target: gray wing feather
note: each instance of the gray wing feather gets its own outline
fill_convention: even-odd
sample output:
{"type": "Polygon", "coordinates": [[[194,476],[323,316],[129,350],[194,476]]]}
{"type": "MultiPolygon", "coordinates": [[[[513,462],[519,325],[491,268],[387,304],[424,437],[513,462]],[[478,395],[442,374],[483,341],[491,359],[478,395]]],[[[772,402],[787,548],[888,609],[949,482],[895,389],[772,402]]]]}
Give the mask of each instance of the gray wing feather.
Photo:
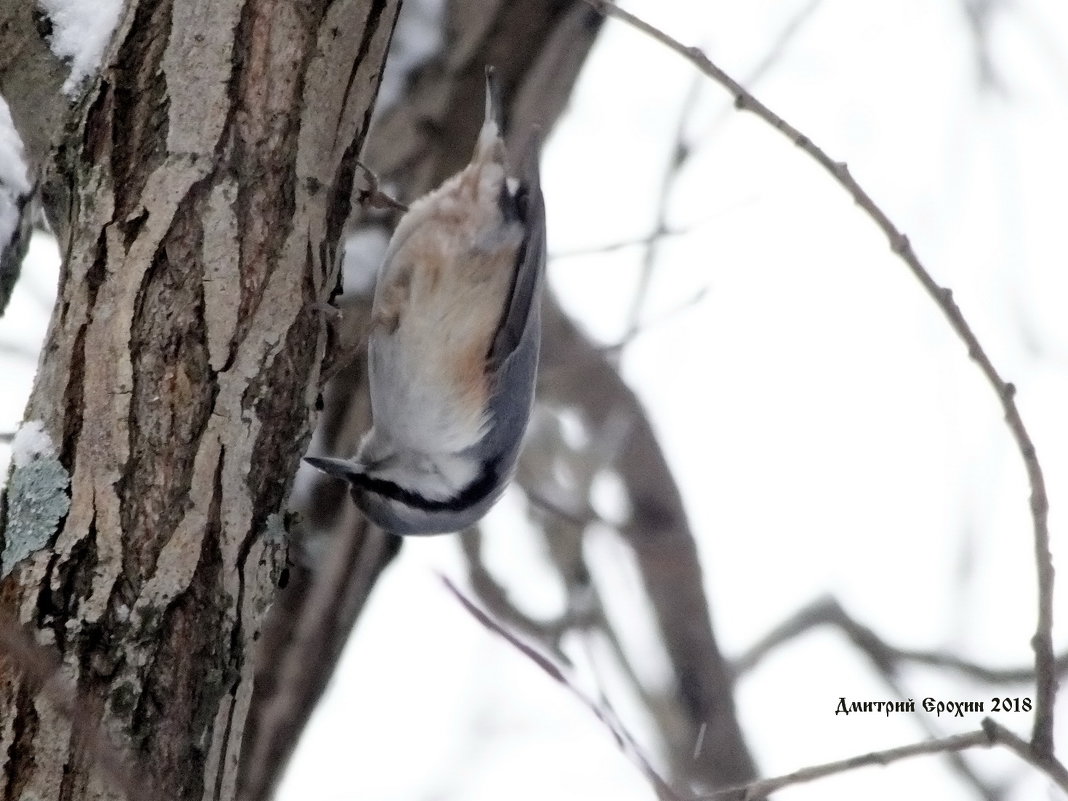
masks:
{"type": "Polygon", "coordinates": [[[533,403],[541,336],[540,305],[546,258],[545,212],[538,169],[538,153],[535,147],[524,170],[522,189],[525,193],[525,209],[521,208],[527,232],[517,267],[510,299],[489,352],[489,363],[494,375],[495,388],[488,404],[493,423],[486,435],[473,449],[480,458],[494,461],[505,474],[510,472],[518,455],[533,403]]]}
{"type": "Polygon", "coordinates": [[[540,303],[540,291],[546,261],[546,238],[544,201],[541,191],[537,149],[535,147],[526,167],[519,192],[525,196],[525,218],[526,235],[520,252],[509,302],[505,310],[488,354],[491,370],[499,367],[520,345],[529,329],[533,328],[532,312],[540,303]]]}

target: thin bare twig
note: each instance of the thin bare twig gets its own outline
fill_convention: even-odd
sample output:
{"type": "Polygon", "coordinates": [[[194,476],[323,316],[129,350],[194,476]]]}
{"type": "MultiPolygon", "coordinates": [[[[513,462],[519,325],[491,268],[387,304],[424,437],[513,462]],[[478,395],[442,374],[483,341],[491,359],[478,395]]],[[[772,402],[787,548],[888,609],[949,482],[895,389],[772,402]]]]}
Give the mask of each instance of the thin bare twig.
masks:
{"type": "Polygon", "coordinates": [[[641,236],[618,240],[604,244],[558,251],[554,250],[548,255],[551,260],[574,258],[605,254],[633,247],[647,247],[654,241],[663,237],[675,237],[685,235],[691,231],[694,226],[688,226],[683,228],[674,228],[659,232],[655,231],[641,236]]]}
{"type": "MultiPolygon", "coordinates": [[[[776,40],[757,64],[743,79],[744,85],[752,87],[762,80],[783,56],[786,50],[796,36],[804,27],[821,3],[821,0],[811,0],[808,4],[800,8],[781,30],[776,40]]],[[[713,119],[712,123],[706,128],[706,132],[716,128],[730,115],[731,109],[727,107],[713,119]]]]}
{"type": "Polygon", "coordinates": [[[506,589],[494,577],[483,560],[481,534],[476,529],[462,533],[459,540],[468,568],[468,581],[479,600],[499,621],[535,641],[560,663],[570,667],[571,661],[561,647],[562,636],[569,630],[571,621],[566,615],[556,619],[538,620],[524,612],[513,603],[506,589]]]}
{"type": "Polygon", "coordinates": [[[1068,770],[1052,755],[1037,754],[1033,745],[1028,743],[1000,724],[990,718],[985,718],[981,724],[983,729],[992,739],[1015,753],[1024,761],[1041,771],[1066,793],[1068,793],[1068,770]]]}
{"type": "MultiPolygon", "coordinates": [[[[901,648],[890,644],[872,630],[855,619],[833,597],[815,601],[801,609],[754,644],[732,663],[736,677],[751,670],[777,647],[819,626],[828,625],[837,627],[883,671],[894,672],[905,663],[948,669],[977,680],[992,684],[1019,683],[1034,681],[1034,666],[1010,668],[993,668],[970,661],[948,653],[901,648]]],[[[1068,671],[1068,654],[1061,654],[1054,660],[1058,676],[1068,671]]]]}
{"type": "Polygon", "coordinates": [[[823,167],[886,235],[893,253],[903,260],[941,311],[952,329],[965,344],[970,358],[975,362],[994,391],[1003,409],[1006,422],[1019,450],[1031,488],[1030,502],[1038,580],[1038,615],[1036,630],[1031,642],[1035,653],[1036,709],[1030,746],[1040,755],[1052,757],[1054,706],[1057,684],[1052,638],[1054,572],[1048,531],[1048,501],[1043,474],[1034,444],[1015,403],[1015,386],[1001,377],[953,299],[951,290],[940,286],[919,260],[908,239],[852,176],[845,162],[836,161],[796,128],[759,101],[739,83],[715,64],[698,48],[688,47],[650,24],[606,0],[584,0],[603,15],[620,19],[680,55],[731,93],[737,110],[748,110],[766,122],[823,167]]]}
{"type": "Polygon", "coordinates": [[[576,529],[581,531],[591,524],[598,523],[610,526],[587,502],[581,508],[573,507],[567,501],[571,499],[560,501],[546,494],[535,489],[525,489],[524,494],[531,506],[561,519],[576,529]]]}
{"type": "Polygon", "coordinates": [[[992,735],[983,728],[970,732],[928,740],[908,745],[865,754],[808,767],[783,775],[717,791],[711,794],[699,797],[704,801],[750,801],[787,787],[809,782],[829,776],[847,772],[862,767],[877,765],[885,766],[897,761],[921,755],[955,752],[979,746],[990,747],[994,741],[992,735]]]}
{"type": "Polygon", "coordinates": [[[622,341],[626,342],[633,338],[641,328],[641,314],[657,260],[660,239],[670,231],[667,224],[668,204],[674,186],[690,154],[690,148],[686,140],[686,128],[699,96],[701,85],[700,76],[696,76],[689,88],[676,124],[670,159],[662,179],[656,207],[656,221],[648,243],[644,250],[639,280],[628,316],[628,322],[622,341]]]}
{"type": "Polygon", "coordinates": [[[554,680],[566,688],[605,725],[622,751],[629,756],[653,785],[661,801],[683,801],[660,775],[647,759],[636,742],[610,708],[591,699],[571,681],[561,668],[544,655],[525,643],[473,603],[445,576],[440,577],[449,591],[472,616],[483,626],[506,641],[554,680]]]}
{"type": "MultiPolygon", "coordinates": [[[[582,544],[588,529],[594,525],[613,530],[615,523],[602,517],[589,503],[593,482],[616,462],[634,424],[629,414],[613,415],[589,435],[588,441],[576,446],[567,441],[558,416],[543,410],[532,423],[516,479],[523,486],[533,518],[544,537],[548,558],[564,586],[567,599],[567,610],[557,621],[558,630],[551,648],[568,632],[579,634],[596,681],[599,685],[595,654],[591,644],[594,635],[602,638],[622,675],[643,707],[650,712],[662,737],[668,742],[674,725],[671,702],[664,697],[665,687],[652,689],[645,686],[628,657],[608,615],[598,584],[593,580],[582,544]],[[568,466],[564,471],[559,470],[561,461],[568,466]]],[[[472,587],[494,612],[492,598],[488,599],[473,580],[472,587]]],[[[672,771],[678,776],[687,775],[676,765],[672,771]]],[[[603,703],[609,703],[603,690],[599,693],[603,703]]],[[[671,756],[677,762],[682,760],[672,749],[671,756]]]]}
{"type": "Polygon", "coordinates": [[[543,305],[543,348],[538,388],[542,402],[576,411],[587,430],[598,431],[614,417],[626,422],[626,433],[609,468],[619,477],[627,500],[624,521],[613,524],[631,551],[674,677],[663,694],[665,714],[657,715],[666,750],[672,760],[675,774],[701,787],[732,785],[752,780],[758,775],[737,719],[729,671],[714,635],[695,539],[674,477],[639,400],[604,356],[562,311],[550,294],[543,305]],[[703,728],[706,732],[699,760],[692,759],[692,748],[703,728]]]}
{"type": "MultiPolygon", "coordinates": [[[[674,133],[670,160],[662,180],[656,206],[656,219],[653,231],[644,238],[644,250],[638,286],[635,291],[624,336],[612,350],[619,350],[635,338],[645,326],[641,323],[641,313],[652,279],[662,239],[679,231],[668,226],[668,204],[674,188],[693,149],[686,137],[686,129],[699,97],[701,84],[700,77],[696,75],[683,102],[674,133]]],[[[750,86],[762,79],[781,58],[787,47],[820,4],[822,0],[811,0],[788,21],[776,40],[753,70],[746,77],[746,83],[750,86]]]]}
{"type": "MultiPolygon", "coordinates": [[[[876,671],[898,699],[905,701],[907,696],[898,680],[899,667],[908,653],[886,644],[879,635],[851,618],[834,598],[827,598],[809,605],[776,628],[751,648],[733,665],[738,674],[753,667],[776,647],[820,625],[830,625],[839,628],[871,661],[876,671]]],[[[946,756],[953,770],[983,798],[989,801],[1000,798],[1001,794],[987,785],[958,753],[950,751],[946,756]]],[[[913,710],[917,722],[929,737],[936,737],[940,734],[922,710],[913,710]]]]}
{"type": "Polygon", "coordinates": [[[843,773],[862,767],[878,765],[883,766],[905,759],[922,755],[953,753],[972,748],[1001,745],[1012,751],[1023,760],[1038,769],[1063,790],[1068,791],[1068,771],[1054,759],[1042,759],[1035,754],[1029,744],[1000,724],[990,718],[985,718],[978,730],[925,741],[804,768],[789,774],[723,789],[699,798],[703,801],[749,801],[788,787],[843,773]]]}
{"type": "MultiPolygon", "coordinates": [[[[1004,801],[1005,794],[1003,788],[993,786],[982,778],[963,757],[961,753],[955,750],[947,750],[944,755],[950,769],[964,784],[971,787],[976,792],[976,797],[988,801],[1004,801]]],[[[922,706],[918,709],[913,709],[911,714],[926,736],[930,738],[936,738],[944,735],[930,715],[925,714],[922,706]]],[[[900,680],[895,674],[883,672],[881,676],[882,680],[899,701],[906,702],[908,698],[900,680]]]]}
{"type": "MultiPolygon", "coordinates": [[[[543,622],[531,618],[512,603],[505,590],[493,577],[482,560],[480,531],[470,531],[462,536],[460,542],[468,564],[468,576],[472,589],[489,614],[496,617],[494,632],[503,629],[527,637],[544,650],[563,667],[572,667],[572,661],[561,645],[562,637],[570,631],[583,632],[582,642],[586,647],[587,659],[597,677],[596,663],[589,635],[596,632],[603,636],[620,670],[646,709],[655,714],[656,701],[642,683],[623,650],[621,642],[607,619],[604,606],[595,585],[589,584],[583,587],[586,608],[581,611],[574,610],[573,601],[569,601],[569,610],[555,620],[543,622]]],[[[552,553],[553,560],[572,600],[579,591],[558,553],[552,553]]],[[[588,700],[615,721],[619,721],[618,715],[599,683],[597,698],[588,700]]],[[[564,523],[575,528],[572,534],[577,538],[590,521],[577,522],[562,517],[564,523]]],[[[550,553],[554,550],[550,541],[550,553]]]]}
{"type": "Polygon", "coordinates": [[[614,343],[601,347],[602,352],[611,357],[616,355],[625,347],[640,336],[654,329],[659,325],[670,321],[679,315],[702,302],[708,293],[708,287],[703,287],[687,299],[671,308],[664,311],[656,317],[647,320],[630,328],[622,339],[614,343]]]}

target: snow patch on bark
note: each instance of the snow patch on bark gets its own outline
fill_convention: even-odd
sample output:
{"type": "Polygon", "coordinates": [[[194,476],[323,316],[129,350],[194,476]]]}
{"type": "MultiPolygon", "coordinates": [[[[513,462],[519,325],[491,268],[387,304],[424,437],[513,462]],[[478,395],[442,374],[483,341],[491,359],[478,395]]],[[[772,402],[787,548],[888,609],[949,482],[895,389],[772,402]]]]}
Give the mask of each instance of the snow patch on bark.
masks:
{"type": "Polygon", "coordinates": [[[84,80],[98,70],[105,49],[116,27],[122,6],[121,0],[38,0],[38,7],[48,18],[53,28],[49,40],[52,52],[69,63],[71,71],[63,86],[64,94],[71,95],[76,92],[84,80]]]}

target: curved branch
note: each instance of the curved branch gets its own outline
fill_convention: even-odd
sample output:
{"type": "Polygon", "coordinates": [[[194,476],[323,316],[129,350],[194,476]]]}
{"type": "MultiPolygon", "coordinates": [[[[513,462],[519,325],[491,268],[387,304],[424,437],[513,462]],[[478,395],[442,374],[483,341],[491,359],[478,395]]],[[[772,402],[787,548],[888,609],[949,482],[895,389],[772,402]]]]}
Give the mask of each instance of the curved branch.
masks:
{"type": "Polygon", "coordinates": [[[1034,546],[1038,577],[1038,611],[1036,632],[1032,639],[1036,670],[1036,710],[1031,745],[1039,754],[1052,755],[1054,703],[1057,685],[1052,635],[1054,573],[1048,526],[1048,500],[1043,473],[1034,444],[1015,403],[1015,386],[1001,377],[953,298],[951,290],[940,286],[920,261],[907,237],[853,177],[845,162],[836,161],[804,134],[757,99],[739,83],[709,59],[699,48],[686,46],[648,23],[606,0],[584,0],[602,14],[620,19],[683,57],[733,95],[736,108],[754,113],[822,166],[886,235],[893,253],[903,260],[945,317],[950,326],[967,347],[969,356],[977,365],[996,395],[1023,462],[1031,489],[1030,505],[1032,514],[1034,546]]]}

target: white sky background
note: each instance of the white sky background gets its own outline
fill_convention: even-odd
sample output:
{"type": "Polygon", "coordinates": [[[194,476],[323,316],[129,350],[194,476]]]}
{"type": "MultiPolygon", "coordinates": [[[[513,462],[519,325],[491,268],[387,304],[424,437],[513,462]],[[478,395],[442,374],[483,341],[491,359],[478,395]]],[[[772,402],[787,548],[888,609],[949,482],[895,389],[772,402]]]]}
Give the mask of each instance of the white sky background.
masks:
{"type": "MultiPolygon", "coordinates": [[[[896,646],[947,650],[995,667],[1026,664],[1035,616],[1035,572],[1025,476],[993,395],[940,314],[874,226],[824,172],[755,117],[731,112],[728,95],[704,80],[686,134],[694,152],[669,199],[668,224],[691,232],[665,241],[643,314],[652,324],[624,351],[623,373],[645,401],[682,489],[700,547],[717,637],[730,658],[806,603],[827,593],[896,646]]],[[[1058,0],[1017,0],[994,15],[988,45],[1003,93],[983,91],[962,0],[900,0],[889,5],[824,0],[752,90],[849,169],[904,231],[937,281],[949,286],[1000,372],[1018,386],[1018,402],[1046,472],[1060,599],[1067,597],[1068,414],[1068,274],[1063,237],[1068,216],[1068,12],[1058,0]]],[[[590,714],[522,657],[482,629],[446,595],[434,572],[462,575],[455,541],[447,537],[411,541],[374,593],[325,704],[317,714],[282,790],[282,801],[305,799],[615,799],[652,799],[653,792],[590,714]]],[[[658,45],[610,20],[546,153],[543,168],[552,253],[562,254],[635,238],[651,230],[662,176],[694,70],[658,45]]],[[[744,730],[765,775],[914,741],[927,735],[911,715],[833,715],[837,700],[888,700],[894,696],[839,634],[817,631],[784,648],[740,681],[738,702],[744,730]]],[[[625,5],[708,54],[739,79],[750,75],[806,1],[646,0],[625,5]]],[[[45,325],[56,278],[54,245],[37,240],[0,331],[0,430],[11,430],[21,415],[45,325]]],[[[598,340],[615,343],[624,333],[641,262],[641,248],[553,260],[549,277],[569,309],[598,340]]],[[[867,769],[778,794],[787,800],[974,798],[937,758],[922,758],[883,769],[867,769]]],[[[541,566],[516,498],[507,498],[489,517],[489,555],[524,607],[539,617],[560,612],[561,589],[541,566]]],[[[642,675],[663,676],[663,659],[645,644],[646,626],[627,549],[603,532],[589,543],[596,578],[630,627],[642,675]]],[[[988,702],[993,695],[1034,696],[1029,687],[987,688],[917,669],[902,678],[911,697],[988,702]]],[[[967,758],[987,779],[1011,780],[1031,771],[1002,753],[972,752],[967,758]]],[[[585,686],[619,684],[609,670],[590,671],[581,642],[572,642],[585,686]]],[[[1044,781],[1029,777],[1010,799],[1057,798],[1044,781]]],[[[977,727],[981,715],[927,721],[943,734],[977,727]]],[[[627,697],[612,697],[638,737],[648,736],[627,697]]],[[[1068,702],[1058,704],[1060,745],[1068,744],[1068,702]]],[[[1032,717],[1008,714],[997,719],[1024,734],[1032,717]]],[[[1055,641],[1068,645],[1062,620],[1055,641]]]]}

